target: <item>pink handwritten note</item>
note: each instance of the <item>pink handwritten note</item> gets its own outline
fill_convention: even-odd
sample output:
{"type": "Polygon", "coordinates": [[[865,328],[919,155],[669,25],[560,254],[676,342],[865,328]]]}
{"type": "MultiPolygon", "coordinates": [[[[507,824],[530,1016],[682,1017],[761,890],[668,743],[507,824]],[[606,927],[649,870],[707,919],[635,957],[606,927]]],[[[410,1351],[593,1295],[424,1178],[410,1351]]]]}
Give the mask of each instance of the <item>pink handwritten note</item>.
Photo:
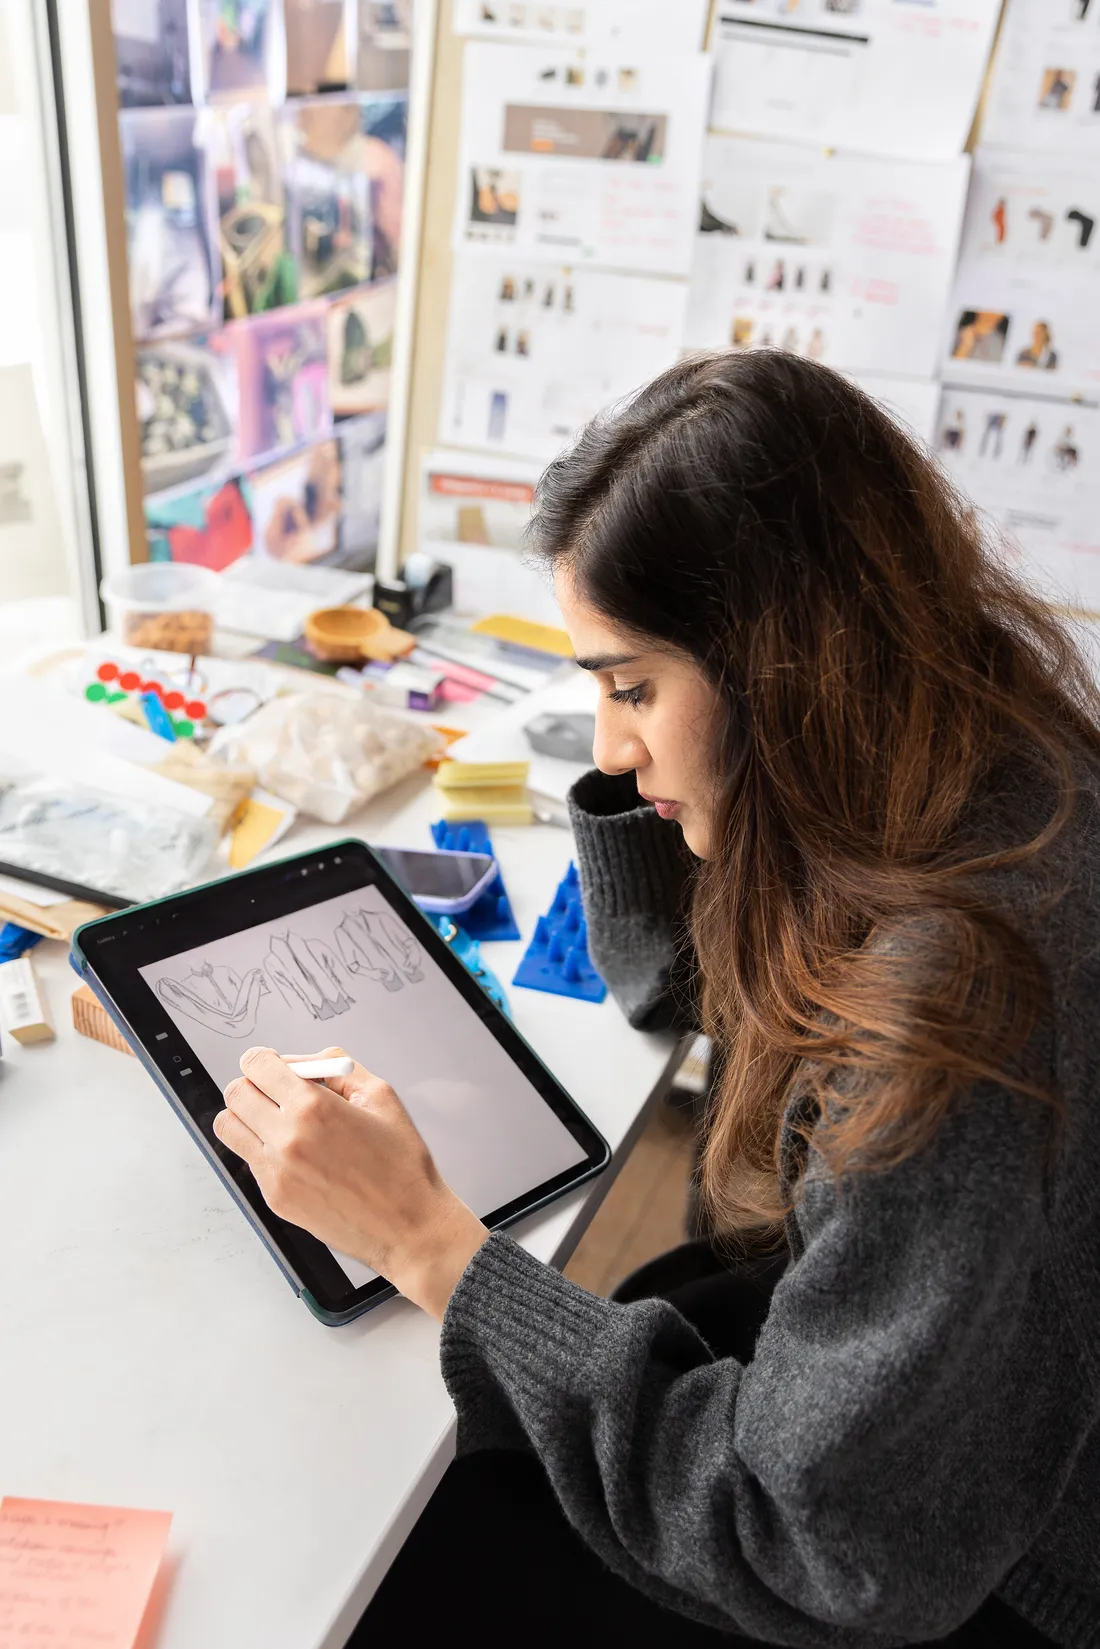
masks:
{"type": "Polygon", "coordinates": [[[0,1649],[40,1649],[132,1649],[164,1551],[171,1519],[170,1513],[10,1498],[0,1500],[0,1649]]]}

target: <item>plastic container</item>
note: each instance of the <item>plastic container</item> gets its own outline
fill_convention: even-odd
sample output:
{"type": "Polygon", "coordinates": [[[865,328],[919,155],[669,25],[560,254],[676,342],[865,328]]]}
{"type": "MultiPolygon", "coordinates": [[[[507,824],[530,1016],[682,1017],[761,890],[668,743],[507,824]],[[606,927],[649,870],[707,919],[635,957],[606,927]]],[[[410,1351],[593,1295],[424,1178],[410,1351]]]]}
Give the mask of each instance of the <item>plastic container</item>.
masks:
{"type": "Polygon", "coordinates": [[[128,645],[145,650],[176,652],[192,656],[210,653],[214,628],[214,611],[219,584],[218,575],[208,568],[182,563],[140,563],[108,575],[101,583],[101,595],[108,608],[109,627],[128,645]]]}

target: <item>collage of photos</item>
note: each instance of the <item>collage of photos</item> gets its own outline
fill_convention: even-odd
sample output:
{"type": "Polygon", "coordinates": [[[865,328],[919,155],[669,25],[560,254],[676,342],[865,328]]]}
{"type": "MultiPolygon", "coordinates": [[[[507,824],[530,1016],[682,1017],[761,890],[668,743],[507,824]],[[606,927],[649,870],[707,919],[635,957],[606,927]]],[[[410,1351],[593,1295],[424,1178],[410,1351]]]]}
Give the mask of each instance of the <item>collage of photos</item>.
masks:
{"type": "Polygon", "coordinates": [[[697,184],[710,72],[706,57],[699,52],[624,60],[613,48],[569,51],[473,42],[467,45],[454,236],[455,250],[507,246],[518,257],[534,256],[685,278],[689,273],[694,225],[692,199],[697,184]]]}
{"type": "Polygon", "coordinates": [[[447,444],[538,459],[551,458],[592,414],[676,362],[682,343],[687,292],[685,283],[540,263],[486,250],[457,261],[452,287],[451,314],[464,320],[450,329],[440,432],[447,444]]]}
{"type": "Polygon", "coordinates": [[[115,10],[121,141],[126,189],[130,299],[150,555],[222,568],[243,554],[369,570],[377,544],[403,212],[410,5],[320,0],[137,0],[115,10]],[[370,51],[388,54],[365,90],[357,75],[370,51]],[[285,65],[285,85],[272,84],[279,65],[285,65]]]}
{"type": "Polygon", "coordinates": [[[1100,170],[1073,157],[995,150],[983,145],[977,150],[945,347],[944,376],[948,382],[1001,385],[1026,392],[1030,379],[1043,378],[1048,392],[1067,396],[1100,394],[1100,339],[1093,321],[1093,294],[1100,271],[1100,170]]]}
{"type": "Polygon", "coordinates": [[[941,463],[988,518],[994,529],[1019,545],[1023,552],[1021,569],[1029,572],[1049,597],[1051,580],[1058,584],[1057,600],[1100,608],[1100,408],[1042,398],[949,388],[942,397],[934,446],[941,463]]]}
{"type": "Polygon", "coordinates": [[[782,144],[710,134],[705,151],[687,335],[688,348],[779,348],[847,370],[929,378],[938,362],[943,313],[950,293],[967,179],[966,161],[940,166],[833,155],[782,144]]]}
{"type": "Polygon", "coordinates": [[[1077,158],[1100,157],[1100,0],[1015,0],[1007,14],[983,129],[983,141],[998,146],[1075,153],[1077,158]]]}
{"type": "Polygon", "coordinates": [[[505,42],[533,44],[584,44],[596,41],[629,40],[634,48],[697,52],[703,45],[710,0],[677,0],[674,8],[664,0],[454,0],[452,27],[457,34],[505,42]]]}

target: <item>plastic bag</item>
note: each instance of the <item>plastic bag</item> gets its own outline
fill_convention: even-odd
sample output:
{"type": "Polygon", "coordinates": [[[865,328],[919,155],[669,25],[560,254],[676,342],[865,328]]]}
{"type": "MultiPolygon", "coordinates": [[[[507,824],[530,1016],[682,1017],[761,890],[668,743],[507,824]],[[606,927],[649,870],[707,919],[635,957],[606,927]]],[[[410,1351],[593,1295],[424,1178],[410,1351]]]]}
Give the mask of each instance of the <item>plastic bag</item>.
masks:
{"type": "Polygon", "coordinates": [[[0,860],[15,867],[26,868],[136,903],[163,897],[193,883],[202,874],[218,841],[219,829],[212,819],[187,815],[165,807],[116,797],[84,785],[43,777],[0,781],[0,860]]]}
{"type": "Polygon", "coordinates": [[[269,703],[242,724],[219,731],[209,747],[210,755],[252,767],[264,787],[298,807],[302,812],[331,825],[339,823],[359,807],[421,766],[442,745],[439,734],[368,703],[331,692],[292,694],[269,703]]]}

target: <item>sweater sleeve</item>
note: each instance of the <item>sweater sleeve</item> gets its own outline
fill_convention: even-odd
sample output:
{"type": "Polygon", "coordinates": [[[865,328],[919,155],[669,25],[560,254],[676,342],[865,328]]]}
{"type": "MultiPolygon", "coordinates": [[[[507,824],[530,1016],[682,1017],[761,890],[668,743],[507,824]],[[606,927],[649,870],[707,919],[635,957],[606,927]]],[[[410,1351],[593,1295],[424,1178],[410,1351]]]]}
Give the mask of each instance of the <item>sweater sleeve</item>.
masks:
{"type": "Polygon", "coordinates": [[[715,1360],[689,1324],[665,1301],[619,1305],[585,1293],[498,1233],[474,1256],[453,1297],[444,1321],[442,1369],[458,1410],[460,1449],[491,1442],[490,1420],[524,1437],[537,1453],[571,1524],[609,1567],[658,1601],[716,1627],[784,1644],[869,1649],[945,1636],[975,1611],[1028,1548],[1056,1505],[1093,1418],[1081,1351],[1066,1331],[1065,1278],[1046,1256],[1043,1177],[1049,1115],[1039,1103],[994,1090],[975,1094],[946,1121],[929,1147],[892,1169],[837,1184],[815,1166],[797,1211],[804,1250],[780,1283],[751,1365],[715,1360]]]}
{"type": "Polygon", "coordinates": [[[685,920],[694,862],[678,828],[660,819],[653,807],[640,801],[632,774],[609,778],[593,769],[571,788],[569,803],[592,960],[634,1028],[648,1030],[698,1028],[694,981],[694,955],[687,937],[685,920]]]}

